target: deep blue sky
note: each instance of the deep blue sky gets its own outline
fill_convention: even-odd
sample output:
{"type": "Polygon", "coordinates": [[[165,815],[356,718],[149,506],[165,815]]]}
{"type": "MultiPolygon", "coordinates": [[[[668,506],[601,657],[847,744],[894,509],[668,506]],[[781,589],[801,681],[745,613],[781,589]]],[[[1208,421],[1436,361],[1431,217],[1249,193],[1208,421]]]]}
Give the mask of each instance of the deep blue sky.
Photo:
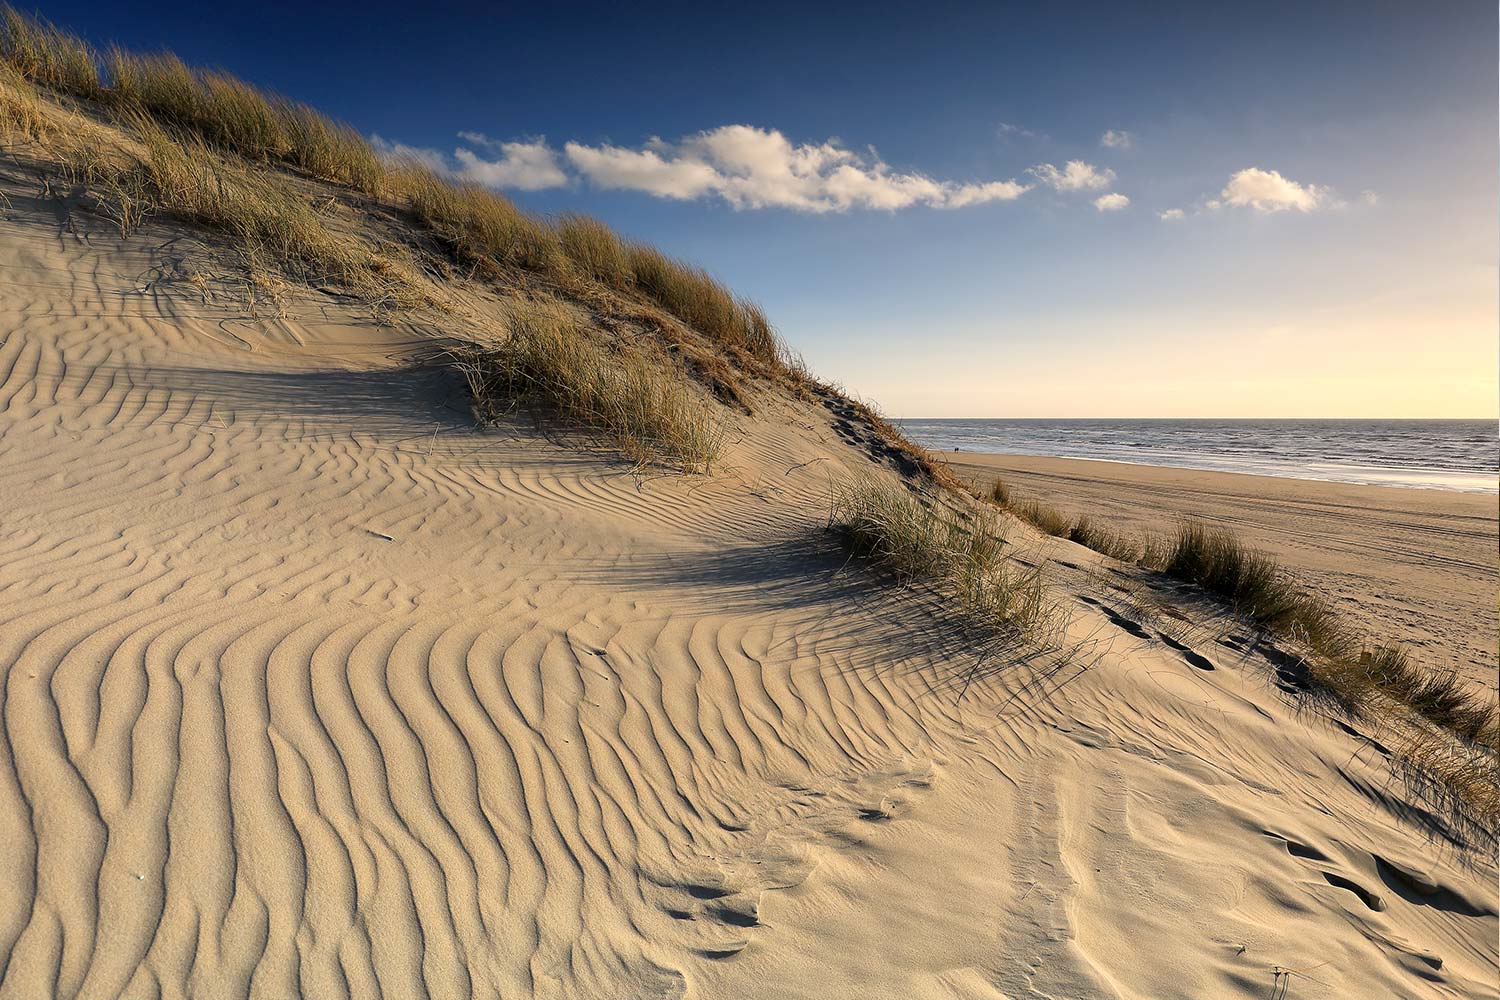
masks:
{"type": "Polygon", "coordinates": [[[1496,411],[1496,6],[1479,2],[1307,4],[850,5],[841,11],[804,4],[690,5],[448,5],[217,3],[192,8],[121,1],[38,5],[45,16],[98,42],[171,51],[313,104],[374,136],[451,155],[463,130],[508,141],[544,139],[567,178],[544,190],[507,192],[536,211],[582,210],[710,268],[763,303],[816,369],[904,415],[1351,415],[1490,415],[1496,411]],[[953,185],[1011,181],[1030,189],[1008,201],[811,212],[706,194],[677,200],[602,186],[601,175],[570,166],[564,144],[638,151],[657,136],[680,158],[680,140],[731,124],[780,131],[793,145],[836,141],[872,165],[953,185]],[[1100,186],[1058,191],[1030,168],[1076,160],[1115,176],[1100,186]],[[1232,204],[1231,177],[1248,168],[1281,174],[1278,201],[1232,204]],[[1114,192],[1130,200],[1116,211],[1096,209],[1094,200],[1114,192]],[[1129,148],[1100,144],[1109,129],[1130,133],[1129,148]]]}

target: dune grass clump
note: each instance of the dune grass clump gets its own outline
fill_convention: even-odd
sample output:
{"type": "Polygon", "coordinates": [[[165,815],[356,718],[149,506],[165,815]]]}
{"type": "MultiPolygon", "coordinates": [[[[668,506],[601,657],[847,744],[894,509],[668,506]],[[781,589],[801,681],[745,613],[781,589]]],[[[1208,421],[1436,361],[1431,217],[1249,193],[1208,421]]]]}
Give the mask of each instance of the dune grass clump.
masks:
{"type": "Polygon", "coordinates": [[[360,133],[349,125],[333,120],[306,106],[292,102],[280,104],[279,110],[290,146],[284,157],[287,162],[312,176],[346,184],[362,192],[376,193],[382,190],[386,177],[386,170],[375,151],[360,133]]]}
{"type": "Polygon", "coordinates": [[[33,85],[7,64],[0,63],[0,134],[17,137],[28,142],[38,142],[50,136],[54,130],[44,106],[33,85]]]}
{"type": "Polygon", "coordinates": [[[1065,537],[1074,542],[1105,555],[1123,562],[1135,562],[1141,551],[1138,544],[1125,535],[1093,521],[1086,516],[1080,515],[1069,524],[1065,537]]]}
{"type": "Polygon", "coordinates": [[[1378,694],[1405,707],[1417,716],[1468,743],[1495,746],[1497,742],[1497,706],[1465,686],[1455,673],[1440,674],[1417,667],[1403,649],[1393,646],[1370,647],[1326,599],[1308,590],[1269,556],[1244,544],[1230,531],[1189,520],[1180,525],[1175,538],[1161,565],[1164,573],[1196,584],[1227,600],[1235,610],[1271,633],[1288,638],[1310,651],[1307,663],[1310,681],[1352,711],[1368,710],[1378,694]]]}
{"type": "Polygon", "coordinates": [[[228,235],[253,268],[272,263],[312,284],[333,283],[365,295],[382,307],[417,308],[429,300],[420,278],[402,258],[378,250],[360,238],[331,230],[310,201],[287,188],[272,175],[250,170],[224,157],[196,136],[175,137],[150,118],[139,116],[129,122],[147,152],[140,167],[104,172],[90,179],[112,193],[106,207],[128,233],[127,221],[148,211],[165,211],[228,235]]]}
{"type": "Polygon", "coordinates": [[[1310,609],[1302,607],[1297,589],[1270,557],[1242,543],[1236,535],[1222,528],[1212,528],[1200,521],[1188,520],[1178,526],[1177,535],[1163,570],[1167,575],[1196,584],[1209,592],[1227,600],[1242,614],[1267,628],[1279,630],[1293,623],[1310,609]]]}
{"type": "Polygon", "coordinates": [[[1001,520],[980,509],[966,522],[934,495],[916,496],[898,482],[862,477],[839,483],[833,491],[829,520],[851,556],[890,574],[903,583],[920,582],[936,586],[965,625],[980,628],[995,636],[1035,640],[1049,631],[1058,621],[1058,611],[1045,586],[1041,568],[1022,566],[1009,554],[1001,520]]]}
{"type": "Polygon", "coordinates": [[[525,213],[506,197],[474,184],[451,184],[424,166],[408,164],[391,176],[390,186],[405,198],[412,213],[462,262],[490,264],[502,268],[517,268],[544,273],[557,273],[564,259],[558,234],[542,221],[525,213]]]}
{"type": "Polygon", "coordinates": [[[1439,673],[1423,670],[1413,664],[1405,650],[1394,648],[1378,648],[1368,653],[1365,665],[1373,683],[1384,693],[1439,727],[1447,729],[1469,742],[1495,751],[1500,750],[1500,723],[1494,703],[1477,699],[1455,672],[1439,673]]]}
{"type": "Polygon", "coordinates": [[[688,326],[721,345],[736,348],[765,364],[775,366],[780,362],[781,351],[776,333],[758,305],[737,297],[704,270],[673,259],[655,248],[641,244],[626,244],[625,255],[630,277],[636,290],[688,326]]]}
{"type": "Polygon", "coordinates": [[[1500,832],[1500,768],[1493,736],[1488,744],[1459,746],[1440,732],[1429,729],[1408,732],[1390,741],[1396,764],[1410,782],[1429,799],[1436,799],[1445,812],[1468,828],[1465,832],[1493,841],[1500,832]]]}
{"type": "Polygon", "coordinates": [[[86,98],[98,97],[101,89],[98,58],[92,47],[82,40],[57,28],[43,18],[24,15],[8,5],[0,5],[0,58],[24,78],[50,88],[86,98]]]}
{"type": "Polygon", "coordinates": [[[144,167],[163,205],[196,222],[227,232],[249,247],[265,251],[277,260],[315,266],[320,274],[348,278],[358,269],[356,259],[349,247],[330,234],[310,205],[261,175],[255,175],[226,162],[198,138],[180,141],[148,122],[142,122],[139,132],[148,152],[144,167]]]}
{"type": "Polygon", "coordinates": [[[116,48],[105,54],[105,66],[110,88],[103,94],[108,103],[123,112],[147,115],[165,127],[197,136],[210,146],[255,160],[283,162],[309,175],[372,193],[380,188],[385,172],[371,145],[356,131],[298,103],[271,95],[229,74],[189,67],[173,54],[136,55],[116,48]]]}
{"type": "Polygon", "coordinates": [[[1138,563],[1145,568],[1159,572],[1163,570],[1171,557],[1172,548],[1170,540],[1159,531],[1149,530],[1142,534],[1139,543],[1138,563]]]}
{"type": "Polygon", "coordinates": [[[565,214],[556,222],[556,229],[563,253],[580,274],[616,289],[626,288],[631,280],[630,270],[623,242],[609,227],[597,219],[577,214],[565,214]]]}
{"type": "Polygon", "coordinates": [[[1113,530],[1084,515],[1071,518],[1059,509],[1035,499],[1016,503],[1006,483],[997,478],[991,485],[987,493],[980,493],[979,497],[1002,509],[1007,510],[1049,536],[1064,538],[1105,555],[1126,562],[1134,562],[1140,557],[1142,550],[1140,545],[1124,534],[1113,530]]]}
{"type": "Polygon", "coordinates": [[[1060,510],[1036,500],[1030,500],[1011,507],[1013,513],[1045,534],[1056,537],[1067,537],[1071,523],[1070,519],[1060,510]]]}
{"type": "Polygon", "coordinates": [[[1195,584],[1231,603],[1238,612],[1271,631],[1284,632],[1301,628],[1310,644],[1315,638],[1331,652],[1334,643],[1341,640],[1330,627],[1333,610],[1301,590],[1271,557],[1244,544],[1236,535],[1226,529],[1210,527],[1200,521],[1188,520],[1181,523],[1162,569],[1167,575],[1195,584]]]}
{"type": "Polygon", "coordinates": [[[695,395],[681,372],[642,349],[608,344],[555,303],[518,302],[509,313],[509,335],[499,346],[465,349],[456,356],[480,415],[490,421],[518,407],[600,432],[627,457],[640,464],[673,463],[687,472],[707,472],[722,446],[723,429],[706,402],[695,395]]]}

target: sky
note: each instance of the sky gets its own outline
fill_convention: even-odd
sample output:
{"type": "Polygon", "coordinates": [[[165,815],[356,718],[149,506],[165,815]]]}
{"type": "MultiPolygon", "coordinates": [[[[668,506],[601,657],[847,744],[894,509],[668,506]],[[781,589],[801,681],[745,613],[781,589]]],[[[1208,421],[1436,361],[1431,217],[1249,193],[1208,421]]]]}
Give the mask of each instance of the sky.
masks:
{"type": "Polygon", "coordinates": [[[1496,417],[1500,409],[1497,256],[1497,10],[1488,0],[1335,3],[805,4],[443,4],[214,2],[186,17],[167,4],[113,0],[37,5],[42,15],[101,44],[174,51],[189,62],[221,68],[346,120],[394,155],[416,155],[456,177],[495,187],[538,214],[582,211],[707,269],[764,307],[814,371],[900,417],[1496,417]]]}

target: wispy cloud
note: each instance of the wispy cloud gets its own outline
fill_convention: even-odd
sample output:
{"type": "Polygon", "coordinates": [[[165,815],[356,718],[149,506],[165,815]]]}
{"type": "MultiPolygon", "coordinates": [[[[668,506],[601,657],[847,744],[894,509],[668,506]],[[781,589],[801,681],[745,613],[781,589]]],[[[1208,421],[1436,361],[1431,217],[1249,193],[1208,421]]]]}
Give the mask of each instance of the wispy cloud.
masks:
{"type": "Polygon", "coordinates": [[[1034,139],[1043,137],[1037,132],[1017,124],[1001,121],[996,126],[996,135],[1003,139],[1034,139]]]}
{"type": "Polygon", "coordinates": [[[1119,211],[1129,206],[1130,200],[1128,196],[1117,192],[1106,194],[1094,199],[1093,203],[1097,210],[1101,212],[1119,211]]]}
{"type": "Polygon", "coordinates": [[[418,163],[438,173],[446,175],[451,172],[447,159],[441,151],[432,148],[411,146],[406,144],[387,140],[378,134],[373,134],[370,138],[371,144],[379,156],[393,162],[413,162],[418,163]]]}
{"type": "Polygon", "coordinates": [[[1037,165],[1028,171],[1040,181],[1061,192],[1101,190],[1110,186],[1116,177],[1114,171],[1108,168],[1099,168],[1080,160],[1070,160],[1061,169],[1050,163],[1037,165]]]}
{"type": "Polygon", "coordinates": [[[1158,213],[1159,218],[1164,221],[1178,221],[1185,218],[1185,213],[1183,209],[1179,208],[1173,208],[1162,211],[1158,213]]]}
{"type": "Polygon", "coordinates": [[[1099,141],[1101,146],[1113,149],[1129,149],[1133,147],[1135,139],[1133,134],[1125,130],[1107,129],[1102,135],[1099,141]]]}

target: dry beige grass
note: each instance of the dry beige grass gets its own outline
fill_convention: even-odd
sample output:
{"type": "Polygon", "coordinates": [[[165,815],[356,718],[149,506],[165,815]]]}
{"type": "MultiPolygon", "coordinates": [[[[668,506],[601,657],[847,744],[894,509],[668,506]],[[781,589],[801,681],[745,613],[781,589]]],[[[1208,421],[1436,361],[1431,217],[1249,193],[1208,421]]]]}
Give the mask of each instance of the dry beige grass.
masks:
{"type": "Polygon", "coordinates": [[[24,15],[8,5],[0,5],[0,57],[24,78],[54,89],[86,98],[97,97],[101,89],[97,54],[86,42],[57,28],[41,17],[24,15]]]}
{"type": "Polygon", "coordinates": [[[333,231],[308,201],[278,182],[275,176],[253,171],[225,158],[195,136],[178,139],[144,115],[133,120],[133,131],[148,151],[142,168],[157,208],[229,234],[254,260],[267,260],[310,283],[337,283],[375,300],[414,309],[429,299],[414,270],[398,257],[377,251],[359,237],[333,231]]]}
{"type": "Polygon", "coordinates": [[[509,335],[499,346],[466,348],[455,355],[480,415],[490,421],[521,405],[540,415],[556,417],[569,424],[597,430],[633,462],[673,464],[688,472],[707,472],[720,449],[724,430],[707,402],[694,393],[681,372],[646,349],[605,343],[559,303],[516,301],[509,310],[509,335]]]}
{"type": "Polygon", "coordinates": [[[1084,515],[1071,518],[1060,510],[1036,499],[1019,502],[1015,501],[1006,485],[997,478],[987,494],[981,492],[974,495],[1012,513],[1047,535],[1064,538],[1122,562],[1135,562],[1143,555],[1142,546],[1132,539],[1084,515]]]}
{"type": "Polygon", "coordinates": [[[124,112],[144,114],[167,127],[198,136],[208,144],[256,160],[278,160],[313,176],[368,192],[378,191],[385,174],[371,146],[354,130],[294,102],[272,96],[228,74],[191,68],[172,54],[137,55],[113,48],[106,56],[107,76],[111,85],[105,95],[110,104],[124,112]]]}
{"type": "Polygon", "coordinates": [[[522,212],[508,198],[476,185],[452,184],[421,165],[406,164],[387,179],[391,191],[403,197],[416,218],[436,236],[457,260],[471,264],[488,263],[503,268],[518,268],[544,274],[557,274],[564,259],[558,235],[542,221],[522,212]]]}
{"type": "Polygon", "coordinates": [[[8,64],[0,63],[0,130],[8,139],[35,143],[47,138],[52,134],[53,128],[45,106],[32,84],[8,64]]]}
{"type": "Polygon", "coordinates": [[[608,226],[596,219],[578,214],[566,214],[557,221],[556,229],[564,254],[580,274],[618,290],[627,288],[632,280],[623,242],[608,226]]]}
{"type": "Polygon", "coordinates": [[[979,507],[965,520],[944,502],[943,494],[915,495],[899,482],[859,476],[834,485],[829,520],[852,556],[891,574],[899,583],[920,582],[936,585],[952,603],[947,606],[963,624],[1002,640],[1039,641],[1053,632],[1060,622],[1058,607],[1045,586],[1040,567],[1025,567],[1010,556],[1001,520],[979,507]]]}
{"type": "Polygon", "coordinates": [[[781,351],[776,334],[760,307],[736,296],[704,270],[671,258],[655,248],[639,244],[630,244],[624,247],[629,273],[637,290],[666,311],[719,345],[741,351],[764,364],[774,366],[780,363],[781,351]]]}
{"type": "Polygon", "coordinates": [[[1141,556],[1141,546],[1127,536],[1081,514],[1068,524],[1065,535],[1069,540],[1122,562],[1134,562],[1141,556]]]}

